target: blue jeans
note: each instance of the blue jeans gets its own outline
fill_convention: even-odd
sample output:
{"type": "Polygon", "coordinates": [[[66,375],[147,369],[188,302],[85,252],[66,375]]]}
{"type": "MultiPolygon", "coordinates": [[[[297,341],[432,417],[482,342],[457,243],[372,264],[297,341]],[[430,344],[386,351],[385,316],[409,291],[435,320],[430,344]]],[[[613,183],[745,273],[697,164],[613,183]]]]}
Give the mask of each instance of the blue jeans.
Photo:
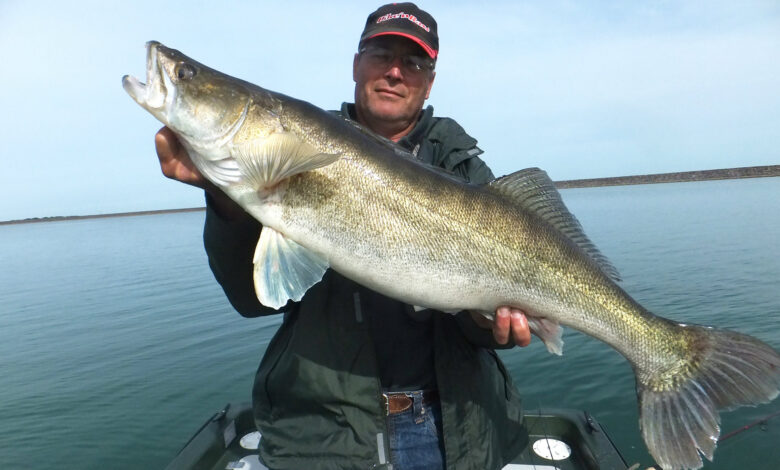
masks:
{"type": "Polygon", "coordinates": [[[443,445],[441,407],[439,401],[423,404],[422,391],[417,391],[407,394],[413,398],[413,406],[402,412],[388,416],[388,421],[391,461],[394,470],[444,470],[444,449],[443,445]]]}

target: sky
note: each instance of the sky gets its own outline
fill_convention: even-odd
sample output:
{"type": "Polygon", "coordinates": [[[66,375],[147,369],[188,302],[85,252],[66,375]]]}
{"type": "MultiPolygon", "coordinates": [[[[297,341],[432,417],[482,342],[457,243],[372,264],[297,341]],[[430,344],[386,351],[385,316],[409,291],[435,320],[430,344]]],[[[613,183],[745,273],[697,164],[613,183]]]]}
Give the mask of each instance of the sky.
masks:
{"type": "MultiPolygon", "coordinates": [[[[642,1],[433,1],[416,2],[435,17],[439,25],[440,53],[434,87],[429,101],[437,115],[455,118],[485,151],[484,158],[497,176],[536,165],[558,180],[778,164],[780,155],[780,0],[642,1]]],[[[145,79],[145,42],[156,39],[217,70],[331,110],[353,97],[352,60],[367,15],[381,3],[349,1],[145,1],[0,1],[0,220],[195,207],[204,205],[202,191],[162,177],[152,141],[161,124],[129,98],[120,85],[125,73],[145,79]]]]}

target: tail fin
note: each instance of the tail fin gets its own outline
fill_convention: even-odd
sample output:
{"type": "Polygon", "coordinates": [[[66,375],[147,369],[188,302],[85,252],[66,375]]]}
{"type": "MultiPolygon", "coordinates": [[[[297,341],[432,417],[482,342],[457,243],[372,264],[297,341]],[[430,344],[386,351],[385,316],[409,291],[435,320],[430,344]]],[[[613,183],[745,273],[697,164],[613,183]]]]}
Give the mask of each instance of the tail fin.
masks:
{"type": "Polygon", "coordinates": [[[643,437],[650,453],[664,470],[687,469],[699,469],[703,464],[699,453],[711,460],[720,434],[718,409],[727,409],[742,405],[755,405],[768,402],[777,397],[780,380],[780,355],[769,346],[759,340],[743,334],[697,326],[682,326],[696,337],[697,350],[692,361],[679,369],[684,372],[671,377],[647,376],[644,384],[640,382],[643,374],[638,374],[638,390],[640,410],[640,424],[643,437]]]}

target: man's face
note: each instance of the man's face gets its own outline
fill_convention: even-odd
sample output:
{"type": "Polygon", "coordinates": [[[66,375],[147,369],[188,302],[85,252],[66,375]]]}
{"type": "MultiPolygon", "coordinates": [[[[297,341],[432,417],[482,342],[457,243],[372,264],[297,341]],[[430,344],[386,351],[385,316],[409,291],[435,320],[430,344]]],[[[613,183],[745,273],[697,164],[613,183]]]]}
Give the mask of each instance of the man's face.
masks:
{"type": "Polygon", "coordinates": [[[365,42],[353,61],[353,78],[356,84],[355,93],[355,101],[359,121],[378,132],[382,133],[382,128],[402,128],[414,124],[423,105],[430,93],[436,73],[432,69],[433,62],[421,47],[411,40],[398,36],[381,36],[365,42]]]}

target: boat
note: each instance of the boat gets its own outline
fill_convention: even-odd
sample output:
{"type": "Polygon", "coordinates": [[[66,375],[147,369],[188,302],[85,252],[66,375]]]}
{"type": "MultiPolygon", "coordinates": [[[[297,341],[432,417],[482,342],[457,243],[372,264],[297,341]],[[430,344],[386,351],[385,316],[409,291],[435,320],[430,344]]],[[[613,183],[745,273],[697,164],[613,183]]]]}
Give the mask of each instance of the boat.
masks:
{"type": "MultiPolygon", "coordinates": [[[[542,408],[525,412],[525,422],[529,436],[529,445],[510,463],[502,470],[631,470],[621,455],[604,428],[593,416],[584,411],[565,409],[542,408]]],[[[255,426],[251,405],[247,403],[230,403],[210,417],[183,447],[169,464],[165,470],[268,470],[258,458],[257,449],[261,436],[255,426]]]]}

